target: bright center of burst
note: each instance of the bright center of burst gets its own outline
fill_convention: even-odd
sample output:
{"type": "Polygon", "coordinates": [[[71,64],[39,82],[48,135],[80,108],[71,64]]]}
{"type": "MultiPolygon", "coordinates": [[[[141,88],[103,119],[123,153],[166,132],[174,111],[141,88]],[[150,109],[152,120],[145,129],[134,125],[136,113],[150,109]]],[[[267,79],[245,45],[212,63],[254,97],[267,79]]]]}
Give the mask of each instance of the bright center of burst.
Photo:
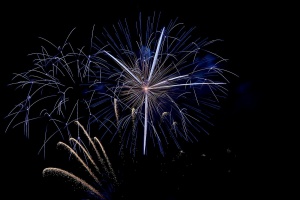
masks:
{"type": "Polygon", "coordinates": [[[146,93],[149,89],[148,86],[144,86],[143,89],[146,93]]]}

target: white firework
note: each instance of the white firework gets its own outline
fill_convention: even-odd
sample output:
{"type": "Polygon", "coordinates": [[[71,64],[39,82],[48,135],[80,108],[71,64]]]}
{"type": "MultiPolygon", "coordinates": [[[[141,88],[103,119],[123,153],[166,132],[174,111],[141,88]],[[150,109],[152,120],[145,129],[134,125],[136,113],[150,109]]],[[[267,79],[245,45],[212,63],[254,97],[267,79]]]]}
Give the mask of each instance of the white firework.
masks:
{"type": "Polygon", "coordinates": [[[227,91],[225,85],[229,82],[223,73],[234,74],[220,66],[227,60],[207,49],[208,45],[220,40],[214,40],[200,39],[192,40],[192,29],[186,30],[184,24],[172,21],[166,26],[161,26],[159,22],[159,16],[148,17],[144,24],[141,15],[134,27],[128,25],[127,21],[121,22],[110,31],[105,30],[102,38],[95,37],[93,44],[97,51],[96,58],[101,60],[94,71],[98,72],[98,80],[93,85],[93,96],[91,108],[100,110],[95,114],[108,128],[110,123],[117,126],[117,133],[122,133],[122,145],[130,148],[131,152],[135,152],[136,144],[142,132],[143,154],[145,154],[149,136],[158,147],[163,155],[163,143],[168,144],[170,137],[180,149],[178,138],[182,138],[187,141],[197,140],[192,131],[205,131],[200,124],[205,121],[209,121],[208,109],[217,107],[219,99],[225,96],[227,91]],[[112,102],[114,109],[110,106],[103,109],[103,103],[106,101],[112,102]]]}
{"type": "Polygon", "coordinates": [[[69,132],[68,128],[71,123],[80,119],[86,125],[88,132],[95,123],[98,128],[101,139],[108,136],[113,140],[119,138],[121,153],[127,147],[131,153],[135,154],[141,144],[143,154],[147,154],[148,147],[151,138],[153,146],[157,146],[161,153],[164,154],[164,145],[174,144],[180,149],[180,140],[191,141],[197,141],[197,135],[201,132],[207,132],[204,124],[211,124],[210,119],[213,109],[219,108],[219,100],[227,96],[227,74],[237,75],[224,68],[225,59],[209,49],[210,45],[221,40],[215,40],[201,39],[193,35],[194,28],[186,29],[185,25],[176,19],[165,24],[161,23],[160,15],[155,14],[144,21],[141,15],[136,23],[120,22],[110,30],[105,29],[101,37],[96,37],[93,29],[91,41],[91,52],[86,53],[84,47],[74,48],[69,41],[69,36],[62,46],[57,46],[46,40],[54,49],[54,54],[42,47],[42,53],[35,53],[34,68],[16,75],[12,84],[23,89],[28,88],[25,99],[15,106],[8,115],[11,119],[8,126],[24,125],[25,133],[29,135],[29,124],[36,120],[46,119],[45,130],[45,143],[57,133],[63,137],[63,130],[69,132]],[[54,133],[46,135],[50,131],[49,124],[54,128],[54,133]],[[25,120],[17,121],[19,116],[24,116],[25,120]]]}

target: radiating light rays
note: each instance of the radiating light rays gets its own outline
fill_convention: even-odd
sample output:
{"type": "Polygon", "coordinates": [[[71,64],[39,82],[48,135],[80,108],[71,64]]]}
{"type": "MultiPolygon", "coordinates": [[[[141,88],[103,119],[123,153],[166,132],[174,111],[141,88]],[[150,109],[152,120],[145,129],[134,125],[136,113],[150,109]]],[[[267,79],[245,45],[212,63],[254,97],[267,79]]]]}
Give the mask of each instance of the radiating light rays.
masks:
{"type": "Polygon", "coordinates": [[[100,139],[109,138],[110,141],[119,140],[120,144],[120,153],[128,149],[130,154],[135,155],[140,147],[144,155],[152,151],[152,147],[164,155],[166,146],[174,146],[181,150],[181,141],[188,142],[197,141],[200,134],[207,134],[206,126],[212,124],[211,120],[214,110],[219,108],[221,101],[227,94],[227,86],[230,81],[229,75],[237,76],[235,74],[224,68],[227,60],[209,49],[211,44],[222,41],[218,39],[209,40],[206,38],[202,39],[194,34],[195,27],[188,29],[176,19],[166,23],[162,23],[160,14],[155,13],[144,20],[140,13],[137,23],[119,21],[111,30],[105,28],[102,34],[97,34],[94,26],[91,41],[91,45],[88,53],[85,47],[75,48],[69,41],[75,29],[73,29],[61,46],[57,46],[48,40],[43,39],[51,48],[41,47],[41,53],[34,53],[33,68],[14,77],[12,85],[25,91],[25,98],[16,105],[6,117],[11,119],[7,128],[24,125],[24,133],[28,136],[31,129],[29,125],[37,121],[41,127],[44,122],[44,143],[40,151],[45,150],[45,144],[56,135],[60,135],[62,139],[71,137],[69,127],[73,122],[80,120],[86,125],[88,131],[93,128],[98,129],[100,139]]]}
{"type": "Polygon", "coordinates": [[[99,199],[110,199],[110,197],[118,185],[117,177],[112,167],[110,160],[107,155],[105,150],[99,139],[95,137],[92,139],[89,134],[79,122],[75,120],[75,122],[80,128],[84,136],[77,139],[70,137],[69,140],[69,145],[61,141],[57,143],[57,148],[66,152],[68,156],[66,158],[74,161],[72,167],[68,170],[57,167],[48,167],[43,170],[43,177],[47,178],[51,178],[56,177],[56,181],[64,181],[76,190],[83,192],[87,195],[92,195],[88,198],[99,199]]]}
{"type": "Polygon", "coordinates": [[[99,55],[103,54],[103,61],[99,67],[102,72],[98,74],[102,81],[94,83],[95,93],[91,106],[97,109],[99,101],[104,102],[114,100],[114,105],[118,107],[118,111],[114,110],[115,114],[115,119],[107,120],[108,117],[114,117],[106,114],[110,112],[108,106],[105,110],[98,109],[97,118],[110,122],[116,119],[118,122],[118,131],[124,134],[122,138],[125,146],[136,146],[136,139],[142,140],[143,154],[147,154],[148,139],[151,138],[155,146],[159,147],[161,153],[164,155],[163,144],[170,144],[169,140],[173,140],[177,147],[180,148],[179,142],[180,138],[189,141],[197,141],[196,133],[201,132],[207,133],[202,125],[207,122],[211,124],[209,119],[211,111],[217,108],[221,98],[227,95],[226,85],[230,82],[226,74],[237,76],[228,70],[222,68],[226,59],[207,49],[209,45],[220,40],[193,39],[192,34],[193,29],[185,30],[184,25],[175,20],[170,22],[168,26],[161,27],[158,20],[161,16],[148,17],[145,23],[141,16],[135,26],[130,26],[126,20],[122,23],[121,21],[113,28],[114,32],[105,30],[102,38],[95,37],[94,47],[98,50],[99,55]],[[107,86],[105,92],[98,90],[97,84],[107,86]],[[134,111],[134,120],[129,120],[134,111]],[[146,30],[142,29],[142,23],[146,25],[146,30]],[[163,113],[168,113],[167,118],[163,113]]]}

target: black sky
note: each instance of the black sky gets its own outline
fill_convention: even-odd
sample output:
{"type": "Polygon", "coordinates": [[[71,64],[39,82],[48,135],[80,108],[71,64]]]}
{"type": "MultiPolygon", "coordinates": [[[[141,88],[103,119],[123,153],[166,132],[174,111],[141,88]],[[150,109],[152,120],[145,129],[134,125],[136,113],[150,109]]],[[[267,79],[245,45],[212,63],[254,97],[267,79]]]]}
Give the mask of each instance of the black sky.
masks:
{"type": "MultiPolygon", "coordinates": [[[[229,59],[228,65],[234,73],[238,74],[240,78],[233,78],[230,87],[228,99],[223,102],[222,107],[216,114],[214,121],[213,133],[198,144],[185,144],[185,152],[178,157],[175,154],[164,159],[155,157],[147,158],[141,157],[137,165],[128,164],[122,177],[124,181],[124,185],[121,190],[124,199],[164,199],[168,200],[187,199],[208,199],[207,196],[213,197],[220,196],[225,198],[244,199],[261,195],[267,196],[271,190],[265,187],[273,183],[276,179],[270,163],[276,155],[270,150],[272,146],[270,137],[271,128],[275,122],[269,117],[272,112],[272,107],[266,98],[270,92],[267,88],[271,85],[266,81],[271,67],[267,64],[270,59],[267,55],[270,30],[275,19],[270,16],[275,12],[259,4],[251,3],[220,4],[215,2],[173,1],[146,1],[142,2],[129,1],[108,1],[104,3],[99,2],[95,4],[83,1],[78,3],[68,4],[50,2],[44,3],[20,4],[8,3],[1,8],[6,11],[6,15],[1,14],[1,50],[2,65],[1,80],[2,99],[1,118],[3,119],[17,101],[18,95],[7,85],[10,81],[14,72],[22,72],[31,62],[26,55],[39,50],[41,44],[38,37],[43,37],[53,41],[61,42],[70,31],[75,27],[79,35],[75,38],[82,38],[82,43],[88,42],[93,24],[99,28],[108,27],[120,20],[127,18],[136,20],[140,11],[145,15],[151,15],[155,12],[161,12],[164,19],[179,17],[187,26],[196,26],[198,31],[203,37],[224,39],[222,55],[229,59]]],[[[42,179],[42,170],[46,167],[56,165],[54,152],[50,159],[44,160],[43,156],[37,154],[41,143],[37,143],[32,139],[25,138],[21,128],[4,132],[9,121],[1,119],[0,149],[1,160],[1,196],[7,196],[11,199],[47,199],[47,197],[58,199],[63,196],[63,191],[53,189],[42,179]]],[[[70,200],[76,198],[68,193],[70,200]]]]}

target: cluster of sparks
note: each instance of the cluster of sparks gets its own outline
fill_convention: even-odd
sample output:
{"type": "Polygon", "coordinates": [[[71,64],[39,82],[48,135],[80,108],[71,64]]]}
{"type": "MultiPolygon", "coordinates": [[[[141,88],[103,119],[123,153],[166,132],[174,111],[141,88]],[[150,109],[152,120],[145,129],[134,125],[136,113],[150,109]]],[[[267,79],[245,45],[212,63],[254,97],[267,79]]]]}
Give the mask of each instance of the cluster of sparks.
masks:
{"type": "Polygon", "coordinates": [[[45,136],[43,148],[48,140],[59,133],[64,138],[63,130],[69,134],[69,124],[79,120],[86,120],[87,132],[92,125],[96,125],[100,131],[100,139],[109,135],[112,141],[117,135],[122,143],[120,149],[129,148],[130,153],[135,153],[141,141],[143,155],[147,153],[150,138],[163,155],[164,153],[163,144],[170,145],[172,140],[176,147],[180,149],[179,138],[188,141],[197,141],[197,136],[193,133],[206,132],[202,125],[206,123],[210,124],[211,109],[218,108],[219,99],[225,97],[227,93],[226,85],[229,81],[224,74],[236,75],[221,66],[227,60],[207,49],[209,45],[220,40],[192,39],[193,28],[186,30],[184,24],[172,21],[166,26],[160,26],[159,20],[160,16],[148,17],[144,27],[141,14],[139,20],[133,27],[129,26],[126,20],[122,24],[121,20],[110,32],[105,29],[101,38],[94,35],[94,29],[91,39],[91,52],[85,53],[85,47],[75,49],[68,40],[73,30],[61,46],[57,46],[45,39],[44,40],[53,47],[51,51],[42,46],[42,53],[34,53],[34,67],[25,72],[16,74],[12,84],[21,89],[27,88],[24,99],[14,107],[7,117],[11,119],[7,128],[23,125],[25,134],[29,136],[30,128],[29,124],[36,120],[46,121],[45,136]],[[55,130],[49,135],[50,125],[55,130]],[[20,116],[24,118],[18,122],[20,116]]]}
{"type": "Polygon", "coordinates": [[[112,167],[112,165],[100,140],[96,136],[92,139],[90,135],[81,124],[77,121],[74,122],[80,127],[87,142],[80,138],[69,137],[69,145],[61,141],[57,143],[57,148],[68,152],[69,156],[69,160],[74,159],[77,167],[84,170],[77,174],[68,170],[57,167],[48,167],[44,169],[42,173],[44,178],[58,178],[68,183],[80,191],[82,191],[92,199],[110,199],[110,195],[116,188],[118,181],[115,173],[112,167]]]}

